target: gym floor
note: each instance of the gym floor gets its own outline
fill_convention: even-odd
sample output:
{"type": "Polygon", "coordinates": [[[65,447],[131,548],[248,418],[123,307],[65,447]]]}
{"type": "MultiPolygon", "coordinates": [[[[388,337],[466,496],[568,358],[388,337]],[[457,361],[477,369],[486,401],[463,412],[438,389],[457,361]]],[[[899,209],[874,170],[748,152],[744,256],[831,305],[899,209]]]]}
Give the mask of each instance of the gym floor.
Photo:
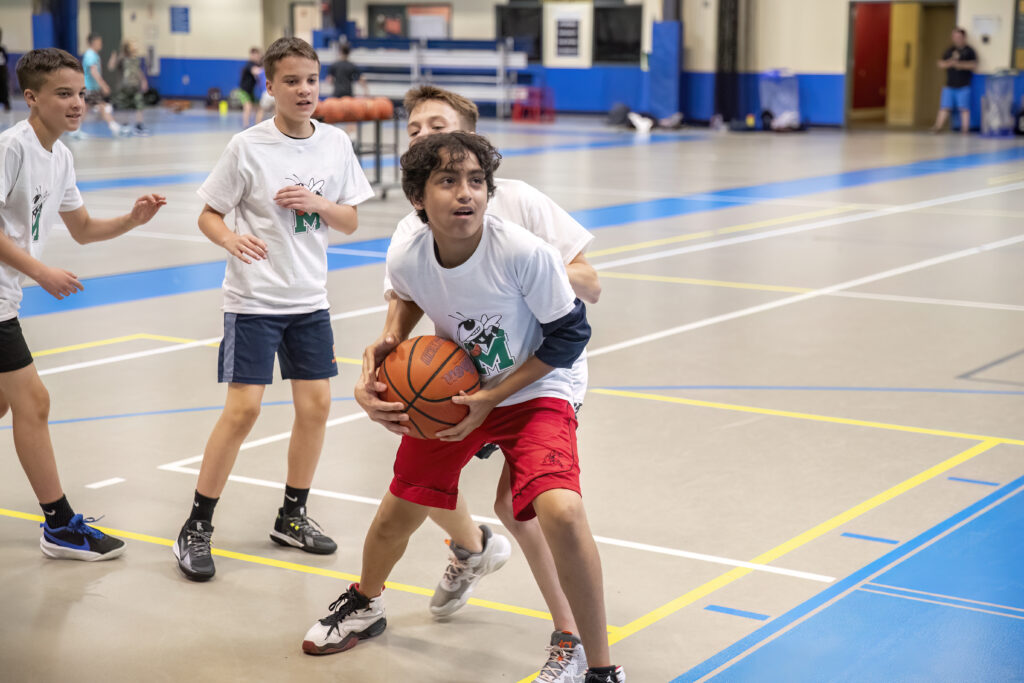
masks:
{"type": "MultiPolygon", "coordinates": [[[[1024,681],[1024,425],[1024,230],[1024,149],[1014,140],[892,132],[719,135],[700,129],[638,137],[591,119],[562,118],[550,126],[483,120],[480,129],[506,154],[498,175],[525,180],[549,194],[596,234],[589,256],[602,275],[603,299],[591,308],[590,385],[580,426],[584,500],[602,554],[613,656],[634,683],[678,681],[1024,681]]],[[[389,480],[397,438],[367,420],[351,398],[361,352],[383,325],[381,282],[387,238],[409,206],[399,190],[362,205],[355,235],[332,234],[329,285],[340,374],[331,384],[335,402],[309,512],[340,545],[336,556],[319,557],[281,548],[267,538],[281,497],[291,412],[289,387],[280,381],[268,388],[264,410],[242,453],[215,515],[216,579],[194,584],[180,575],[169,547],[188,512],[202,448],[225,400],[215,377],[224,253],[199,234],[197,189],[240,124],[237,115],[149,113],[153,137],[109,139],[103,124],[87,123],[88,140],[70,141],[87,207],[95,215],[123,214],[140,193],[166,193],[169,203],[151,223],[115,241],[81,247],[57,227],[43,259],[82,276],[86,291],[61,302],[27,288],[21,321],[52,399],[51,427],[64,487],[73,506],[130,544],[125,557],[95,564],[46,560],[38,550],[40,511],[13,452],[9,416],[0,421],[0,678],[11,681],[350,681],[525,682],[543,662],[551,625],[522,554],[480,583],[472,603],[447,621],[433,621],[426,605],[447,561],[442,532],[428,521],[413,538],[386,594],[389,630],[347,653],[318,658],[301,653],[302,634],[359,572],[362,539],[389,480]]],[[[461,484],[475,514],[495,525],[491,505],[501,463],[496,457],[468,465],[461,484]]]]}

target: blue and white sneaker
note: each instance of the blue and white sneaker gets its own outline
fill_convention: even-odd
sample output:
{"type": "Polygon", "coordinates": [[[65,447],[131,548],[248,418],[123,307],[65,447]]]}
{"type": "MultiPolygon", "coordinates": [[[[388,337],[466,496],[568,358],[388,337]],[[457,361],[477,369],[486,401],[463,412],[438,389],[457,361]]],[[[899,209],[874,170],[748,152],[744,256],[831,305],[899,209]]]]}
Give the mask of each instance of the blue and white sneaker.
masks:
{"type": "Polygon", "coordinates": [[[100,561],[113,559],[123,554],[126,548],[124,541],[108,535],[89,525],[99,520],[92,518],[85,518],[80,514],[75,514],[66,526],[52,529],[44,523],[40,524],[43,530],[39,546],[45,556],[55,559],[69,559],[85,561],[100,561]]]}

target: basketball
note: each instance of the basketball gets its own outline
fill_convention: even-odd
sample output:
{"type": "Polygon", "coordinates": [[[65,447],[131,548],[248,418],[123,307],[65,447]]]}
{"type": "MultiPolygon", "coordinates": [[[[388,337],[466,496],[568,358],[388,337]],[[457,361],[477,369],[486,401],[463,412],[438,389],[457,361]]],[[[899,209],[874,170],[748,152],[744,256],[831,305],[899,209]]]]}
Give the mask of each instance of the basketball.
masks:
{"type": "Polygon", "coordinates": [[[386,402],[402,402],[409,417],[409,435],[417,438],[434,439],[437,431],[442,431],[458,424],[468,413],[469,407],[453,403],[450,399],[461,391],[472,394],[481,386],[479,376],[470,356],[454,342],[436,336],[426,335],[405,340],[387,356],[378,371],[378,379],[388,387],[381,398],[386,402]]]}
{"type": "Polygon", "coordinates": [[[375,104],[375,118],[379,120],[387,120],[392,118],[394,113],[394,109],[392,101],[386,97],[375,97],[373,100],[375,104]]]}

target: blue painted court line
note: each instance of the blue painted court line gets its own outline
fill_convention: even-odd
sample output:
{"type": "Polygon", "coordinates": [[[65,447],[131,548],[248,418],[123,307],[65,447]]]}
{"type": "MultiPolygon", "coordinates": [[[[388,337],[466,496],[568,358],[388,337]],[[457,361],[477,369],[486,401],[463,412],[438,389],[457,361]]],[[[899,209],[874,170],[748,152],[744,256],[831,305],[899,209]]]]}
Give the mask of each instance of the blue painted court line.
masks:
{"type": "Polygon", "coordinates": [[[864,540],[889,544],[898,545],[899,541],[895,540],[872,536],[858,534],[854,533],[844,532],[841,536],[860,540],[864,540]]]}
{"type": "Polygon", "coordinates": [[[1024,475],[969,506],[843,579],[781,616],[770,621],[762,627],[674,679],[671,683],[690,683],[698,680],[773,636],[816,609],[866,581],[889,565],[904,558],[913,551],[1010,494],[1024,489],[1024,475]]]}
{"type": "Polygon", "coordinates": [[[958,597],[905,589],[891,586],[868,583],[857,589],[870,592],[881,593],[895,597],[913,600],[924,600],[955,608],[985,610],[985,611],[1020,619],[1024,619],[1024,608],[1015,607],[964,599],[958,597]]]}
{"type": "Polygon", "coordinates": [[[975,484],[989,486],[999,486],[999,483],[979,480],[957,477],[950,476],[946,478],[951,481],[975,484]]]}
{"type": "Polygon", "coordinates": [[[703,608],[709,611],[717,612],[729,615],[764,621],[770,618],[768,615],[747,611],[735,609],[717,605],[708,605],[703,608]]]}
{"type": "MultiPolygon", "coordinates": [[[[572,214],[587,228],[607,227],[638,221],[727,208],[735,205],[734,196],[749,193],[753,198],[751,202],[886,181],[1024,159],[1024,146],[1005,150],[818,177],[731,189],[702,195],[713,198],[691,201],[686,197],[653,200],[577,212],[572,214]],[[717,196],[724,201],[713,200],[717,196]]],[[[87,289],[60,302],[38,287],[25,288],[20,316],[24,317],[216,288],[221,286],[224,262],[199,264],[95,278],[83,282],[87,289]]],[[[328,254],[331,270],[381,262],[380,258],[363,258],[350,255],[328,254]]],[[[380,240],[343,245],[360,249],[380,240]]],[[[108,181],[97,180],[92,182],[131,182],[132,178],[108,181]]]]}
{"type": "Polygon", "coordinates": [[[829,386],[782,385],[628,385],[624,386],[608,386],[599,388],[623,391],[642,391],[703,390],[801,391],[846,392],[876,392],[958,394],[1024,395],[1024,391],[1000,390],[985,390],[946,388],[888,387],[829,386]]]}
{"type": "Polygon", "coordinates": [[[755,203],[769,199],[779,199],[825,192],[883,182],[888,182],[1015,161],[1024,160],[1024,147],[1016,146],[993,152],[986,152],[841,173],[723,190],[695,195],[642,201],[573,212],[572,215],[586,227],[592,229],[632,222],[654,220],[735,206],[740,197],[744,198],[740,203],[755,203]]]}
{"type": "MultiPolygon", "coordinates": [[[[223,404],[216,406],[207,406],[128,413],[122,413],[48,421],[48,425],[57,425],[96,421],[133,418],[163,415],[224,410],[223,404]]],[[[288,405],[292,405],[294,401],[271,401],[261,403],[262,407],[288,405]]],[[[352,397],[332,397],[332,402],[356,400],[352,397]]],[[[10,425],[0,427],[0,431],[13,429],[10,425]]]]}

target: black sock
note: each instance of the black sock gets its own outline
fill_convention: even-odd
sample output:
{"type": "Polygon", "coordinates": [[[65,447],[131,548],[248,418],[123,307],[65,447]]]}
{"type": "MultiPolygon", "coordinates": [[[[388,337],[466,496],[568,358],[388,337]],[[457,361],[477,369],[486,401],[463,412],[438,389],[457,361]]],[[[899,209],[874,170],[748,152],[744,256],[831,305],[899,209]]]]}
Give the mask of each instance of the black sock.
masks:
{"type": "Polygon", "coordinates": [[[304,489],[294,488],[286,484],[285,491],[284,502],[283,506],[285,514],[292,514],[299,508],[305,506],[308,498],[309,488],[304,489]]]}
{"type": "Polygon", "coordinates": [[[52,503],[40,504],[44,514],[47,526],[52,529],[58,528],[66,526],[74,515],[73,511],[67,500],[66,496],[62,496],[60,499],[52,503]]]}
{"type": "Polygon", "coordinates": [[[600,675],[612,674],[615,673],[617,666],[615,665],[611,665],[604,667],[589,667],[588,673],[592,673],[600,675]]]}
{"type": "Polygon", "coordinates": [[[212,523],[212,517],[215,506],[219,499],[204,496],[196,490],[192,509],[189,520],[199,520],[212,523]]]}

